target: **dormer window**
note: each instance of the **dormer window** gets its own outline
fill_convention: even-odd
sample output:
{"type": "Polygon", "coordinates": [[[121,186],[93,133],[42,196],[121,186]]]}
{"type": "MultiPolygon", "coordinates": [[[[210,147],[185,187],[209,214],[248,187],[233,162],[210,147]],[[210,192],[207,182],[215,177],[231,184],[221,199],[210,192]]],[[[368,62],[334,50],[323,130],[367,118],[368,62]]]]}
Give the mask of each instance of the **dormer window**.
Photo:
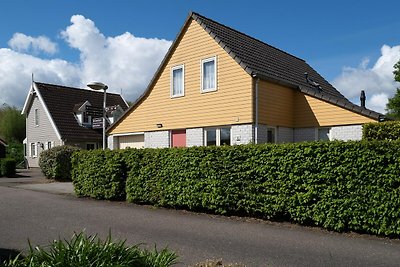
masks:
{"type": "Polygon", "coordinates": [[[84,112],[83,113],[83,119],[82,123],[85,124],[91,123],[90,122],[90,116],[88,116],[86,111],[84,112]]]}
{"type": "Polygon", "coordinates": [[[88,101],[87,101],[83,103],[76,104],[73,111],[77,120],[80,125],[86,127],[90,127],[92,123],[92,117],[87,110],[88,107],[91,107],[91,103],[88,101]]]}

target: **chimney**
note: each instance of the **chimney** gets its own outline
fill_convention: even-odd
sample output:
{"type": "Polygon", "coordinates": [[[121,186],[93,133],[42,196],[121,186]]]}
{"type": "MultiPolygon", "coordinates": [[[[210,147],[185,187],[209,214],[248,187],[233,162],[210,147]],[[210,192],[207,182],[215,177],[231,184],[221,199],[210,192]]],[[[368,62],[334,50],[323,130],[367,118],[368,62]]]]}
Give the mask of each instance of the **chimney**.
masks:
{"type": "Polygon", "coordinates": [[[361,107],[364,108],[365,108],[365,104],[366,98],[365,91],[363,90],[361,90],[360,99],[361,107]]]}

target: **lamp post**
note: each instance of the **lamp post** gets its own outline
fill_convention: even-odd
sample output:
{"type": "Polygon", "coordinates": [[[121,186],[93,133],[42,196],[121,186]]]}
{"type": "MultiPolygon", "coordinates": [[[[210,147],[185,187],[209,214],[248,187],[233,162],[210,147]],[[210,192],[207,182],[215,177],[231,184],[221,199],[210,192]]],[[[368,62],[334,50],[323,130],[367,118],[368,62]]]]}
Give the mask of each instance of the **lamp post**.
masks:
{"type": "Polygon", "coordinates": [[[106,147],[106,129],[105,131],[106,123],[106,91],[108,88],[108,86],[100,82],[92,82],[87,84],[88,87],[94,90],[102,90],[104,91],[103,110],[103,151],[106,147]]]}

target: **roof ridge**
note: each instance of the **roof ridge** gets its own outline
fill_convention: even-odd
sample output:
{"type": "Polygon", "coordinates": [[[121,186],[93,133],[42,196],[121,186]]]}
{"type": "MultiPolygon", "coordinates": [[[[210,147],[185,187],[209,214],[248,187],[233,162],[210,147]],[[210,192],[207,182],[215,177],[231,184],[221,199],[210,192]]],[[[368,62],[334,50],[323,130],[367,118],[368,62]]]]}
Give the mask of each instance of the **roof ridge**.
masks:
{"type": "Polygon", "coordinates": [[[231,30],[248,37],[254,40],[270,47],[274,49],[290,56],[301,61],[306,62],[305,60],[289,53],[285,51],[267,43],[256,38],[240,31],[230,27],[226,25],[204,16],[196,12],[191,11],[190,14],[191,17],[195,20],[196,20],[196,17],[195,16],[200,19],[206,19],[231,30]]]}
{"type": "MultiPolygon", "coordinates": [[[[34,83],[39,84],[47,85],[51,86],[60,87],[68,89],[79,90],[84,90],[90,92],[99,93],[103,94],[103,92],[98,91],[94,90],[81,88],[73,87],[62,85],[48,83],[38,82],[35,81],[34,83]]],[[[108,95],[113,94],[111,95],[116,95],[120,96],[120,94],[116,93],[107,92],[108,95]]]]}

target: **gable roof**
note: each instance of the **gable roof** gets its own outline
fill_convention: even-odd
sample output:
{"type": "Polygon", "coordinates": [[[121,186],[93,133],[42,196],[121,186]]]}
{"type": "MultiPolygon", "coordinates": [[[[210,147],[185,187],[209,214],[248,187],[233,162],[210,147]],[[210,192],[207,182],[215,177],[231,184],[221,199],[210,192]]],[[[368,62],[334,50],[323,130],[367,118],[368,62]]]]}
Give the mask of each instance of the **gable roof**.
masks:
{"type": "MultiPolygon", "coordinates": [[[[77,104],[80,105],[88,101],[94,106],[101,107],[103,106],[103,101],[104,93],[86,89],[81,89],[51,84],[35,82],[34,87],[35,91],[40,97],[44,103],[43,103],[49,114],[50,118],[54,124],[62,140],[102,140],[102,132],[80,126],[75,117],[74,110],[77,104]]],[[[120,105],[124,111],[128,108],[127,104],[119,94],[107,93],[106,106],[120,105]]]]}
{"type": "Polygon", "coordinates": [[[317,72],[303,60],[299,58],[254,38],[203,16],[197,13],[191,12],[190,17],[194,20],[236,61],[237,61],[244,70],[252,76],[278,83],[281,83],[290,87],[298,89],[302,92],[330,103],[355,112],[374,119],[378,120],[384,116],[374,111],[355,105],[346,98],[317,72]],[[321,86],[322,90],[310,85],[305,77],[306,72],[309,78],[317,83],[321,86]]]}
{"type": "Polygon", "coordinates": [[[137,106],[150,92],[155,82],[177,46],[187,27],[191,20],[195,21],[226,51],[249,75],[293,88],[303,93],[328,102],[346,109],[371,118],[377,120],[385,117],[381,114],[354,104],[346,98],[317,72],[302,59],[299,58],[250,36],[194,12],[191,11],[184,24],[160,65],[145,91],[130,107],[108,130],[109,131],[125,118],[129,112],[137,106]],[[321,86],[322,90],[310,85],[305,77],[306,72],[309,78],[321,86]]]}

